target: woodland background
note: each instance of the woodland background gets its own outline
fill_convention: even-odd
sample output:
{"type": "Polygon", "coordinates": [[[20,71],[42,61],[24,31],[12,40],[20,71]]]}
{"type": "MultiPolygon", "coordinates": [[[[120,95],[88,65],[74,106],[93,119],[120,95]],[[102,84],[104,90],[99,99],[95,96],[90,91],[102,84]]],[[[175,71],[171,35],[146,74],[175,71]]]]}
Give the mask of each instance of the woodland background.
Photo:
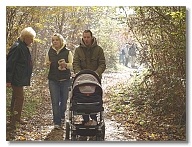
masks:
{"type": "MultiPolygon", "coordinates": [[[[17,39],[21,30],[26,27],[30,26],[36,31],[37,35],[35,41],[31,47],[31,51],[33,59],[34,67],[33,77],[38,76],[44,76],[48,73],[44,65],[45,55],[51,44],[51,35],[55,32],[62,34],[67,42],[67,47],[74,53],[75,48],[79,45],[80,40],[82,36],[82,32],[86,29],[90,29],[97,39],[98,43],[104,50],[106,56],[107,72],[118,70],[119,65],[118,60],[119,48],[123,46],[130,40],[134,40],[138,47],[137,54],[137,64],[145,68],[142,73],[137,75],[134,80],[133,84],[129,85],[129,94],[124,92],[124,99],[131,96],[135,99],[135,103],[139,109],[156,116],[164,116],[170,124],[179,127],[182,135],[175,140],[185,140],[187,100],[186,97],[186,50],[186,17],[187,10],[185,6],[138,6],[134,7],[124,6],[61,6],[57,7],[49,6],[6,6],[6,55],[11,46],[17,39]]],[[[25,89],[28,96],[25,106],[26,108],[25,115],[31,115],[33,107],[39,102],[34,94],[41,91],[38,86],[42,79],[34,79],[32,83],[36,89],[25,89]]],[[[6,89],[7,101],[8,106],[10,103],[10,90],[6,89]]],[[[125,108],[121,109],[114,107],[113,114],[123,112],[125,108]]],[[[38,95],[38,100],[42,97],[38,95]]],[[[7,116],[9,114],[7,109],[7,116]]]]}

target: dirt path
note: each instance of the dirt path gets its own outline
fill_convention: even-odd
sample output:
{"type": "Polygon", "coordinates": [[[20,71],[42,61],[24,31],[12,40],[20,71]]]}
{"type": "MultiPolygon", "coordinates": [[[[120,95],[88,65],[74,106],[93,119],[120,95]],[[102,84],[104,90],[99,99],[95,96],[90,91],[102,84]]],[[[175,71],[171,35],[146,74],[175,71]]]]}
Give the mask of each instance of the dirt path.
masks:
{"type": "MultiPolygon", "coordinates": [[[[108,113],[108,106],[106,101],[105,103],[105,94],[115,85],[125,82],[128,82],[132,76],[134,74],[132,73],[138,70],[134,69],[126,68],[128,69],[120,72],[112,73],[104,73],[103,75],[102,88],[103,86],[104,96],[103,98],[104,100],[105,114],[108,113]]],[[[129,137],[130,132],[126,132],[124,131],[124,127],[122,126],[113,119],[109,118],[106,117],[105,120],[106,127],[105,130],[106,132],[105,137],[105,141],[135,141],[137,140],[133,137],[129,137]]],[[[107,116],[106,114],[105,116],[107,116]]]]}
{"type": "MultiPolygon", "coordinates": [[[[48,95],[44,100],[41,105],[42,109],[39,109],[36,115],[28,121],[28,124],[24,126],[21,125],[19,129],[11,135],[14,136],[14,140],[21,140],[26,141],[24,140],[37,141],[64,141],[65,139],[65,126],[63,130],[56,131],[53,129],[52,118],[52,113],[50,97],[48,95]]],[[[104,120],[105,120],[105,141],[135,141],[134,135],[133,133],[131,138],[130,136],[131,132],[125,132],[123,127],[114,120],[106,117],[104,120]]],[[[110,87],[115,85],[119,83],[120,82],[128,82],[131,76],[136,69],[131,69],[127,68],[127,70],[119,72],[113,73],[104,73],[103,76],[102,84],[104,96],[104,106],[105,110],[104,113],[107,113],[108,110],[107,103],[105,103],[105,95],[108,90],[110,90],[110,87]]],[[[45,89],[41,92],[48,93],[49,93],[48,88],[45,89]]]]}

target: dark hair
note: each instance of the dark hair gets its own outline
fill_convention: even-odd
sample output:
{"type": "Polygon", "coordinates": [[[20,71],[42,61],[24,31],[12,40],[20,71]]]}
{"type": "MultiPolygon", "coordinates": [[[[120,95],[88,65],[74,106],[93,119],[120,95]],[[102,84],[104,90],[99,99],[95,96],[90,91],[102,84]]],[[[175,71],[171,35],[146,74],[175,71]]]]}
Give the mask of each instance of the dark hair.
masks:
{"type": "Polygon", "coordinates": [[[86,30],[82,33],[84,34],[85,33],[90,33],[92,37],[92,32],[90,30],[86,30]]]}

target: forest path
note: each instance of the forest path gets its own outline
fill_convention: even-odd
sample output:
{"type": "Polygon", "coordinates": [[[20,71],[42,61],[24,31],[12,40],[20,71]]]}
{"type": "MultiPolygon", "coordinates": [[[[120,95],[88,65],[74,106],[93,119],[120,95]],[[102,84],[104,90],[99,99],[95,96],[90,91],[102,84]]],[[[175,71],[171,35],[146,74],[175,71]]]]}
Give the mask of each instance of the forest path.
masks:
{"type": "MultiPolygon", "coordinates": [[[[38,112],[32,118],[28,120],[28,124],[24,125],[20,125],[19,129],[11,135],[15,137],[14,138],[13,140],[34,141],[65,141],[65,125],[62,130],[57,130],[53,129],[52,113],[51,102],[50,98],[49,93],[48,85],[43,85],[44,89],[41,89],[41,93],[43,93],[44,97],[44,99],[41,104],[41,108],[37,110],[38,112]]],[[[103,73],[102,85],[103,93],[104,109],[105,107],[104,113],[105,119],[104,117],[105,125],[105,141],[136,141],[133,132],[129,132],[125,131],[123,127],[112,118],[110,118],[105,114],[107,114],[109,109],[110,109],[107,104],[107,100],[108,101],[105,97],[106,93],[110,90],[110,88],[120,83],[128,82],[136,70],[138,73],[138,69],[126,68],[126,70],[114,72],[112,73],[103,73]]]]}

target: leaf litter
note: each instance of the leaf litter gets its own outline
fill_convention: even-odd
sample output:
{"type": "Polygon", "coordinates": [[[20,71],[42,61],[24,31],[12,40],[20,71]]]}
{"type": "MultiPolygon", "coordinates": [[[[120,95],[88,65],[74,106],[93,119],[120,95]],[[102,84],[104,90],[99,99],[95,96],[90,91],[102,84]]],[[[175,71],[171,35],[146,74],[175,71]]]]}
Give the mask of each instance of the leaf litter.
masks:
{"type": "MultiPolygon", "coordinates": [[[[109,73],[104,73],[102,83],[103,92],[105,131],[105,141],[150,141],[185,140],[185,128],[178,126],[169,125],[172,120],[168,118],[161,116],[153,116],[150,109],[145,104],[145,108],[143,102],[134,98],[127,88],[129,88],[129,84],[133,81],[135,74],[140,73],[140,69],[131,69],[127,68],[127,70],[109,73]]],[[[40,78],[39,83],[38,80],[34,80],[34,84],[27,89],[26,90],[32,98],[33,96],[37,101],[40,96],[43,99],[39,101],[35,114],[30,117],[24,119],[29,122],[25,125],[18,125],[16,131],[12,132],[7,132],[6,137],[6,141],[65,141],[65,125],[62,130],[57,130],[53,129],[52,114],[51,102],[50,99],[47,81],[46,77],[35,77],[34,75],[34,79],[40,78]]]]}

